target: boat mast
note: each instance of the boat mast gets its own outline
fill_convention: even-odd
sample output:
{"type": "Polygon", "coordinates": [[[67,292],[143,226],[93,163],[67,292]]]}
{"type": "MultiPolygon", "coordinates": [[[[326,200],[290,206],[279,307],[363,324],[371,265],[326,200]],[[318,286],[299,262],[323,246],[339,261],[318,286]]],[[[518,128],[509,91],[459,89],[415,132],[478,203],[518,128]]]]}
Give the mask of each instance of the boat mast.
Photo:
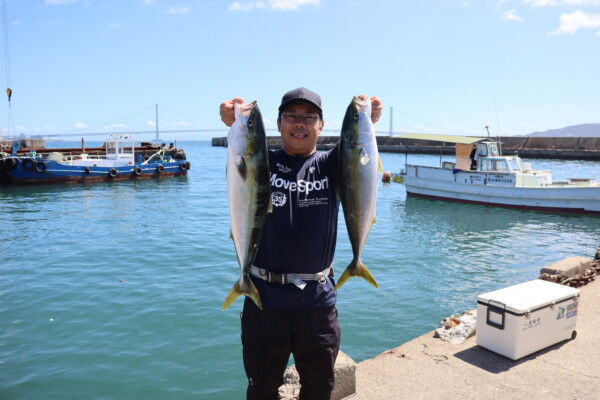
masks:
{"type": "Polygon", "coordinates": [[[156,137],[155,141],[158,142],[160,141],[159,136],[159,132],[158,115],[158,104],[156,104],[155,112],[156,126],[156,137]]]}

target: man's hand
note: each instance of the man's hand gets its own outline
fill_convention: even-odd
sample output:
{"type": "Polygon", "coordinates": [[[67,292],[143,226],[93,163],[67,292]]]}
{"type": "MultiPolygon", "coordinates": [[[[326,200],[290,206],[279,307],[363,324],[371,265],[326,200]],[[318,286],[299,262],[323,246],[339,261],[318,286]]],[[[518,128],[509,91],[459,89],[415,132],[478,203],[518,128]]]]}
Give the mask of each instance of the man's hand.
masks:
{"type": "MultiPolygon", "coordinates": [[[[372,109],[371,112],[371,119],[374,124],[378,121],[381,115],[383,107],[381,100],[377,97],[375,96],[371,96],[373,97],[370,97],[372,109]]],[[[362,94],[357,97],[362,100],[366,100],[369,96],[362,94]]]]}
{"type": "Polygon", "coordinates": [[[234,103],[245,103],[244,98],[238,97],[232,100],[224,101],[220,106],[220,116],[222,121],[226,126],[230,127],[234,123],[235,119],[234,107],[234,103]]]}

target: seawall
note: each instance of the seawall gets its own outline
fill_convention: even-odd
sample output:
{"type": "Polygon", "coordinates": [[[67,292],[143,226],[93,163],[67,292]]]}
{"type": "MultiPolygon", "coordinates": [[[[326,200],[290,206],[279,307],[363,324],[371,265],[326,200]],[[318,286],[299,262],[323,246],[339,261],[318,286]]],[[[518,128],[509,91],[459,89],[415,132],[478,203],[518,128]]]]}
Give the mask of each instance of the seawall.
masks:
{"type": "MultiPolygon", "coordinates": [[[[600,160],[600,137],[527,137],[508,136],[499,138],[502,146],[503,154],[507,155],[517,153],[520,157],[535,158],[545,158],[591,160],[600,160]]],[[[378,149],[382,152],[424,154],[454,154],[455,148],[454,143],[448,143],[425,140],[408,139],[386,136],[377,136],[378,149]]],[[[336,145],[339,140],[339,136],[320,136],[317,145],[318,150],[327,150],[336,145]]],[[[281,148],[281,138],[277,136],[267,136],[269,148],[281,148]]],[[[214,137],[212,141],[212,146],[227,146],[227,137],[214,137]]]]}

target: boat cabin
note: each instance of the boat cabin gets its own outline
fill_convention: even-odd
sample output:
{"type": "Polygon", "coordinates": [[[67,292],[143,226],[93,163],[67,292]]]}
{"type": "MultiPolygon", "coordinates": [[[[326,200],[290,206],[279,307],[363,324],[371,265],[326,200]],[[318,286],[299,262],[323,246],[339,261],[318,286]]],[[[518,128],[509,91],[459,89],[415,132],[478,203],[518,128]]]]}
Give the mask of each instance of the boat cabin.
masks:
{"type": "Polygon", "coordinates": [[[135,143],[130,135],[111,135],[111,137],[107,140],[105,144],[106,152],[106,159],[110,160],[133,161],[134,157],[134,153],[135,143]]]}

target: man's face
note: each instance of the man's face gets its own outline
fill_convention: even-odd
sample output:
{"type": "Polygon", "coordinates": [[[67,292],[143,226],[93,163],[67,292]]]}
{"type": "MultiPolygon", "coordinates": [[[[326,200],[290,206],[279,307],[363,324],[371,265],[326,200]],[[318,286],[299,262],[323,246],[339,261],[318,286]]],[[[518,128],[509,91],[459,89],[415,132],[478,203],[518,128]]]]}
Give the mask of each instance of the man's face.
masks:
{"type": "Polygon", "coordinates": [[[316,146],[317,140],[323,128],[324,123],[319,117],[317,109],[307,104],[294,104],[285,108],[277,122],[280,133],[282,138],[283,150],[287,153],[291,155],[307,156],[313,154],[316,150],[316,146]]]}

